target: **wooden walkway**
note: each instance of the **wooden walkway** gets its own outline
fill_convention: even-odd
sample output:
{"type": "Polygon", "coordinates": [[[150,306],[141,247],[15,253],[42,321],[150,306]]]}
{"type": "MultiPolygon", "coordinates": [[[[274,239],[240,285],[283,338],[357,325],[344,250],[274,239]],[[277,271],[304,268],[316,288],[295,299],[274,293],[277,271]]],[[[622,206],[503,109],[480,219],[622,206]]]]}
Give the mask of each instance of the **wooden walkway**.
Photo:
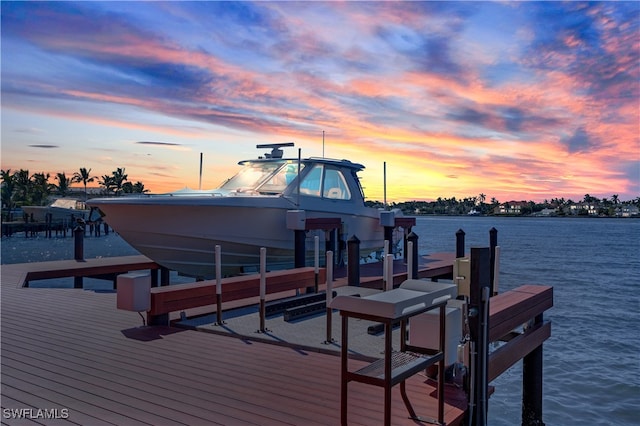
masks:
{"type": "MultiPolygon", "coordinates": [[[[2,424],[13,425],[58,424],[113,425],[251,425],[336,425],[340,423],[340,360],[337,356],[169,327],[142,327],[138,313],[116,310],[116,294],[73,289],[18,288],[9,264],[1,268],[1,391],[2,424]],[[53,413],[66,419],[45,419],[53,413]]],[[[383,418],[382,389],[353,382],[350,386],[349,424],[358,425],[380,424],[383,418]]],[[[408,380],[408,393],[418,414],[433,417],[436,412],[435,390],[423,376],[417,375],[408,380]]],[[[449,388],[445,416],[447,424],[460,424],[465,403],[449,388]]],[[[394,388],[392,418],[393,425],[420,425],[408,418],[398,390],[394,388]]]]}

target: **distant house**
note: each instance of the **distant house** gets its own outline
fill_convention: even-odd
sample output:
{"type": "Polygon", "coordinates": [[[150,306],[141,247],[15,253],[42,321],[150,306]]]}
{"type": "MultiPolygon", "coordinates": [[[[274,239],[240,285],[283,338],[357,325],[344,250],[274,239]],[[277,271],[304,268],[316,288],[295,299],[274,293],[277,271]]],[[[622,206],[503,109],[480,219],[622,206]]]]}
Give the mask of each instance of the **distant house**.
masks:
{"type": "Polygon", "coordinates": [[[640,208],[638,208],[638,206],[631,204],[625,204],[616,209],[616,216],[621,217],[631,217],[640,216],[640,208]]]}
{"type": "Polygon", "coordinates": [[[536,213],[536,216],[555,216],[557,213],[556,209],[549,208],[545,208],[540,211],[536,213]]]}
{"type": "Polygon", "coordinates": [[[510,215],[518,215],[522,214],[522,208],[528,204],[524,201],[510,201],[497,206],[494,212],[495,214],[510,215]]]}
{"type": "Polygon", "coordinates": [[[587,215],[593,216],[597,216],[600,206],[594,203],[581,202],[581,203],[572,204],[570,207],[571,214],[576,215],[580,214],[583,211],[585,211],[587,215]]]}

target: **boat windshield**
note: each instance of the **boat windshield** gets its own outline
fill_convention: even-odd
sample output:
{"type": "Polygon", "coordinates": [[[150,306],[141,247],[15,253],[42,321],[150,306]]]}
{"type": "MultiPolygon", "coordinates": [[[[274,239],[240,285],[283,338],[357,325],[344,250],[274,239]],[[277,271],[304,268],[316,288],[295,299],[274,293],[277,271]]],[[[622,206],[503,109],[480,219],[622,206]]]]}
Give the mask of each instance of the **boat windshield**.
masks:
{"type": "MultiPolygon", "coordinates": [[[[257,162],[247,162],[242,170],[223,184],[220,188],[231,191],[255,191],[264,194],[281,194],[297,175],[297,162],[289,160],[281,161],[257,162]]],[[[301,169],[305,166],[301,163],[301,169]]]]}

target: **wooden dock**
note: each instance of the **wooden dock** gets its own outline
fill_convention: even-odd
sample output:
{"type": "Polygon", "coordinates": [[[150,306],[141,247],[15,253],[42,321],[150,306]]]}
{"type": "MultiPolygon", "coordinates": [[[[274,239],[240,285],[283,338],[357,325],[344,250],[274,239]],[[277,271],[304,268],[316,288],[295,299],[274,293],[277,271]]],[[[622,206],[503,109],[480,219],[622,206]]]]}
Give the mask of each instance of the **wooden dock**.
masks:
{"type": "MultiPolygon", "coordinates": [[[[340,424],[340,356],[306,347],[276,345],[250,339],[167,326],[142,326],[138,313],[116,310],[116,293],[69,289],[29,288],[21,285],[30,279],[126,272],[137,269],[157,269],[158,265],[143,256],[130,257],[2,266],[0,274],[1,305],[1,423],[9,425],[40,424],[193,425],[329,425],[340,424]]],[[[525,368],[540,376],[535,398],[541,404],[542,381],[540,365],[542,344],[551,334],[550,324],[542,322],[542,313],[553,305],[552,287],[528,285],[492,298],[489,317],[489,340],[493,342],[510,335],[508,343],[489,355],[488,372],[491,381],[520,359],[525,359],[525,368]],[[516,336],[510,330],[536,318],[534,325],[516,336]]],[[[350,390],[348,425],[380,424],[383,418],[382,389],[352,382],[350,390]]],[[[417,414],[435,418],[437,411],[437,392],[433,382],[420,373],[407,379],[407,390],[417,414]]],[[[447,425],[461,425],[467,412],[466,397],[460,389],[448,385],[445,389],[445,421],[447,425]]],[[[453,255],[433,256],[419,276],[439,278],[451,274],[453,255]]],[[[408,418],[399,390],[394,388],[392,399],[392,425],[414,425],[423,423],[408,418]]],[[[376,287],[380,278],[364,272],[362,280],[376,287]]],[[[394,281],[403,279],[407,272],[395,267],[394,281]]],[[[351,367],[365,366],[367,362],[353,358],[351,367]]]]}
{"type": "MultiPolygon", "coordinates": [[[[5,275],[10,268],[2,267],[1,356],[2,425],[73,423],[77,424],[156,425],[332,425],[340,423],[340,358],[332,355],[170,327],[141,327],[138,313],[116,310],[116,294],[73,289],[26,288],[18,286],[15,276],[5,275]]],[[[354,383],[350,402],[349,425],[369,425],[379,423],[383,416],[380,389],[354,383]]],[[[432,417],[436,411],[435,389],[424,376],[417,375],[408,380],[407,387],[416,412],[432,417]]],[[[459,424],[464,413],[464,402],[453,392],[449,391],[445,413],[447,424],[459,424]]],[[[400,393],[396,390],[393,396],[393,424],[403,425],[421,424],[408,418],[400,393]]]]}

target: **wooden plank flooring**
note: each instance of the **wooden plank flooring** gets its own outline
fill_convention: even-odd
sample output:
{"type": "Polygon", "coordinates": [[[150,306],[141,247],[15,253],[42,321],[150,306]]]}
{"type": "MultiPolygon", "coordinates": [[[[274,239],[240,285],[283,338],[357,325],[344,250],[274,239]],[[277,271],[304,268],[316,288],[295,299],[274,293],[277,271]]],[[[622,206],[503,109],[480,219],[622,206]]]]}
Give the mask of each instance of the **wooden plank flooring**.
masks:
{"type": "MultiPolygon", "coordinates": [[[[1,391],[2,424],[13,425],[51,424],[112,425],[336,425],[340,423],[340,359],[335,356],[206,333],[167,327],[144,327],[138,313],[116,310],[116,293],[104,293],[75,289],[18,288],[5,278],[5,266],[1,266],[1,391]],[[68,419],[27,419],[5,418],[6,410],[28,409],[68,409],[68,419]]],[[[358,425],[380,424],[383,417],[383,389],[352,382],[349,386],[349,424],[358,425]]],[[[422,376],[416,375],[408,381],[408,393],[418,414],[433,417],[436,413],[435,389],[422,376]]],[[[408,417],[398,389],[394,388],[393,425],[419,425],[408,417]]],[[[447,425],[459,423],[463,411],[448,403],[446,410],[447,425]]],[[[463,404],[450,396],[450,403],[463,404]]],[[[352,360],[354,368],[364,363],[352,360]]]]}

